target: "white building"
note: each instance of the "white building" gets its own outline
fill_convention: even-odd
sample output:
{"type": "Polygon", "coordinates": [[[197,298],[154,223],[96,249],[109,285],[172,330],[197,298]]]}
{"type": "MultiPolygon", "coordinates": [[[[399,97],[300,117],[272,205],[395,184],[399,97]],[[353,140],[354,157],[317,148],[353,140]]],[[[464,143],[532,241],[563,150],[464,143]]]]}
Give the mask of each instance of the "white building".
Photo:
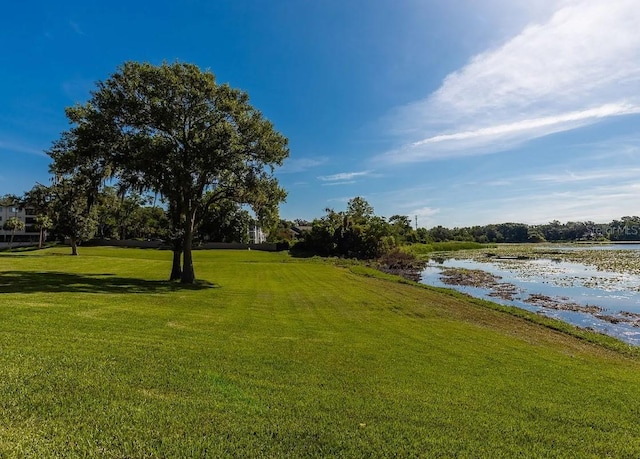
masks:
{"type": "Polygon", "coordinates": [[[16,230],[14,234],[14,242],[31,242],[38,241],[39,237],[39,232],[36,228],[36,216],[34,210],[30,208],[24,208],[22,209],[16,206],[0,206],[0,242],[10,242],[12,232],[2,228],[9,218],[16,217],[25,223],[25,228],[22,230],[16,230]]]}
{"type": "Polygon", "coordinates": [[[252,244],[260,244],[266,242],[266,236],[260,227],[255,223],[249,223],[249,242],[252,244]]]}

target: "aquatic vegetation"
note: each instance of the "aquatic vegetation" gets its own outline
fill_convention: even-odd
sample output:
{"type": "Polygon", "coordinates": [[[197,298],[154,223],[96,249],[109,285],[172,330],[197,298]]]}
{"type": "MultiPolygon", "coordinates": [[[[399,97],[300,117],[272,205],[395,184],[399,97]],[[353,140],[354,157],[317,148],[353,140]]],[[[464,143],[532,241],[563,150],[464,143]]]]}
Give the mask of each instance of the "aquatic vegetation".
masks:
{"type": "Polygon", "coordinates": [[[447,284],[456,285],[490,288],[494,285],[497,284],[500,277],[491,274],[481,270],[449,268],[444,270],[441,277],[442,281],[447,284]]]}
{"type": "Polygon", "coordinates": [[[601,312],[605,309],[598,306],[588,305],[584,306],[569,300],[571,299],[567,297],[551,297],[547,295],[539,294],[532,294],[524,300],[525,302],[546,308],[558,310],[581,312],[592,314],[596,314],[601,312]]]}
{"type": "Polygon", "coordinates": [[[472,295],[512,305],[561,319],[581,327],[594,329],[620,338],[630,343],[640,345],[640,295],[640,245],[605,246],[572,244],[561,245],[517,244],[505,244],[497,247],[445,254],[441,253],[433,255],[428,271],[423,272],[423,282],[437,286],[447,285],[472,295]]]}

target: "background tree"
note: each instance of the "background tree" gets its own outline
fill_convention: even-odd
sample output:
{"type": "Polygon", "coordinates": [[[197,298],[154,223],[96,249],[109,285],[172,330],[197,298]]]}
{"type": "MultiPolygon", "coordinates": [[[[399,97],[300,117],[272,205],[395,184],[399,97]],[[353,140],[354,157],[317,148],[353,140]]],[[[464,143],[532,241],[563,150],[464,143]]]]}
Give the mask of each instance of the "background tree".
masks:
{"type": "Polygon", "coordinates": [[[78,255],[77,247],[80,242],[91,239],[95,233],[97,226],[97,221],[95,209],[92,205],[92,198],[93,186],[86,177],[76,176],[67,176],[58,180],[51,188],[53,198],[52,203],[52,211],[55,231],[63,237],[69,238],[73,256],[78,255]]]}
{"type": "Polygon", "coordinates": [[[143,197],[140,193],[134,191],[121,195],[119,206],[116,211],[116,220],[118,228],[118,237],[122,240],[139,237],[142,232],[143,222],[143,214],[142,207],[149,202],[147,198],[143,197]]]}
{"type": "Polygon", "coordinates": [[[8,249],[11,251],[14,238],[15,232],[18,231],[24,230],[25,226],[25,222],[20,219],[21,218],[15,217],[9,217],[2,226],[5,231],[11,231],[11,235],[8,249]]]}
{"type": "Polygon", "coordinates": [[[32,189],[26,192],[23,200],[25,207],[32,208],[36,216],[36,225],[35,225],[39,232],[39,248],[42,248],[48,230],[52,229],[53,225],[53,221],[51,217],[52,210],[51,205],[52,197],[51,188],[37,182],[32,189]]]}
{"type": "MultiPolygon", "coordinates": [[[[4,207],[8,207],[13,214],[13,217],[17,217],[19,211],[23,206],[23,199],[15,194],[6,194],[0,197],[0,206],[4,207]]],[[[6,221],[2,227],[7,231],[11,231],[11,230],[4,228],[6,221]]],[[[10,247],[13,240],[13,231],[12,233],[10,247]]],[[[5,237],[5,243],[6,241],[6,235],[5,237]]]]}
{"type": "Polygon", "coordinates": [[[12,194],[6,194],[2,196],[0,196],[0,206],[7,207],[12,207],[19,208],[22,200],[19,196],[12,194]]]}
{"type": "Polygon", "coordinates": [[[99,193],[96,205],[97,237],[103,239],[117,238],[118,234],[118,223],[117,219],[120,205],[121,205],[121,198],[118,196],[116,188],[112,186],[103,186],[99,193]]]}
{"type": "MultiPolygon", "coordinates": [[[[14,217],[17,217],[19,210],[23,207],[23,202],[22,198],[14,194],[6,194],[1,196],[0,197],[0,206],[9,208],[10,212],[12,212],[14,217]]],[[[5,243],[6,241],[6,235],[5,237],[5,243]]]]}
{"type": "Polygon", "coordinates": [[[281,164],[288,155],[287,141],[260,112],[251,106],[247,94],[226,85],[218,85],[212,72],[203,72],[195,65],[175,63],[158,66],[127,61],[107,80],[99,83],[88,104],[67,109],[67,116],[75,126],[62,137],[74,141],[73,155],[54,159],[57,168],[67,171],[81,165],[92,164],[105,175],[114,175],[129,186],[156,192],[167,200],[172,224],[181,227],[181,247],[175,249],[174,254],[182,251],[182,283],[193,283],[195,279],[191,252],[194,232],[205,208],[224,199],[251,206],[260,219],[274,219],[278,204],[284,200],[286,195],[273,176],[273,168],[281,164]]]}
{"type": "Polygon", "coordinates": [[[310,231],[306,233],[304,241],[297,245],[297,249],[305,251],[322,256],[328,256],[335,255],[337,246],[335,238],[336,231],[343,222],[344,217],[343,213],[336,212],[330,208],[326,208],[324,216],[313,220],[310,231]]]}
{"type": "Polygon", "coordinates": [[[400,215],[394,215],[389,218],[389,223],[393,229],[394,235],[398,244],[406,243],[410,243],[417,242],[417,236],[414,229],[412,228],[410,219],[408,216],[400,215]]]}
{"type": "Polygon", "coordinates": [[[353,223],[364,223],[370,218],[374,215],[374,208],[363,198],[358,196],[349,200],[347,204],[347,208],[346,212],[347,216],[351,219],[353,223]]]}
{"type": "Polygon", "coordinates": [[[453,235],[451,230],[440,225],[434,227],[429,230],[429,240],[436,242],[441,242],[451,240],[453,239],[453,235]]]}
{"type": "Polygon", "coordinates": [[[296,225],[294,222],[282,219],[281,218],[275,227],[270,229],[269,233],[267,237],[267,242],[280,244],[285,247],[291,247],[295,240],[295,232],[292,228],[296,225]]]}
{"type": "Polygon", "coordinates": [[[139,213],[140,224],[139,225],[139,237],[147,239],[155,239],[163,240],[167,238],[169,233],[169,223],[167,214],[163,208],[155,206],[145,206],[140,208],[139,213]]]}
{"type": "Polygon", "coordinates": [[[545,242],[545,240],[544,236],[538,227],[530,227],[529,226],[528,231],[527,241],[532,243],[536,243],[545,242]]]}
{"type": "Polygon", "coordinates": [[[209,205],[203,212],[198,230],[198,234],[201,239],[213,242],[232,242],[247,243],[249,240],[249,225],[251,221],[251,217],[248,211],[242,208],[238,203],[231,200],[220,200],[209,205]]]}
{"type": "Polygon", "coordinates": [[[36,215],[36,225],[35,225],[39,232],[39,243],[38,248],[42,250],[45,241],[48,230],[53,229],[53,222],[52,218],[48,215],[44,214],[36,215]]]}
{"type": "Polygon", "coordinates": [[[387,252],[396,246],[393,226],[382,217],[375,216],[373,208],[367,201],[359,196],[350,200],[347,205],[347,210],[343,212],[337,212],[332,209],[325,209],[326,215],[313,221],[311,231],[306,234],[304,242],[298,246],[298,249],[325,256],[334,255],[344,257],[366,259],[376,258],[387,252]]]}

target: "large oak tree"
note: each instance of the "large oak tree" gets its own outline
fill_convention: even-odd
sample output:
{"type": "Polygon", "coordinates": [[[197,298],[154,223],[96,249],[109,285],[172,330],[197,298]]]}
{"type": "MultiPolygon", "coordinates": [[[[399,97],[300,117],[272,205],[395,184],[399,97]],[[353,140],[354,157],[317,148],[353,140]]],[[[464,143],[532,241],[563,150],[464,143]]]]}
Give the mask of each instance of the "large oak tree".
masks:
{"type": "Polygon", "coordinates": [[[200,70],[196,65],[178,63],[156,66],[146,63],[126,62],[106,81],[99,82],[88,103],[67,109],[67,115],[73,127],[61,137],[66,148],[52,148],[50,154],[54,160],[52,171],[68,173],[80,169],[100,171],[104,177],[116,178],[133,189],[152,191],[161,194],[168,203],[169,213],[177,234],[172,279],[180,276],[182,283],[193,283],[195,279],[191,252],[194,229],[203,210],[216,201],[229,200],[251,206],[259,219],[276,219],[278,205],[286,196],[273,175],[274,166],[279,166],[288,155],[287,141],[260,112],[250,105],[248,94],[225,84],[217,84],[213,72],[200,70]],[[182,266],[178,263],[182,252],[182,266]],[[67,148],[70,140],[73,148],[67,148]]]}

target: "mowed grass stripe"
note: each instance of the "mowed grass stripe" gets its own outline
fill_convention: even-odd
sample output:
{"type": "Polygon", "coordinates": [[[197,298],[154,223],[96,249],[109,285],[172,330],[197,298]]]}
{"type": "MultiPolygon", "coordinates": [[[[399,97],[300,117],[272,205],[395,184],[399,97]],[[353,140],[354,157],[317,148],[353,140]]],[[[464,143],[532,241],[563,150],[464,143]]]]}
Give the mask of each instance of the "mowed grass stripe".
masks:
{"type": "Polygon", "coordinates": [[[256,251],[195,252],[196,274],[204,283],[194,289],[165,282],[170,266],[171,252],[125,249],[81,248],[81,257],[65,257],[63,249],[51,249],[26,256],[0,255],[0,455],[42,457],[299,457],[303,456],[330,457],[635,457],[640,450],[638,361],[455,296],[355,274],[346,268],[256,251]]]}

